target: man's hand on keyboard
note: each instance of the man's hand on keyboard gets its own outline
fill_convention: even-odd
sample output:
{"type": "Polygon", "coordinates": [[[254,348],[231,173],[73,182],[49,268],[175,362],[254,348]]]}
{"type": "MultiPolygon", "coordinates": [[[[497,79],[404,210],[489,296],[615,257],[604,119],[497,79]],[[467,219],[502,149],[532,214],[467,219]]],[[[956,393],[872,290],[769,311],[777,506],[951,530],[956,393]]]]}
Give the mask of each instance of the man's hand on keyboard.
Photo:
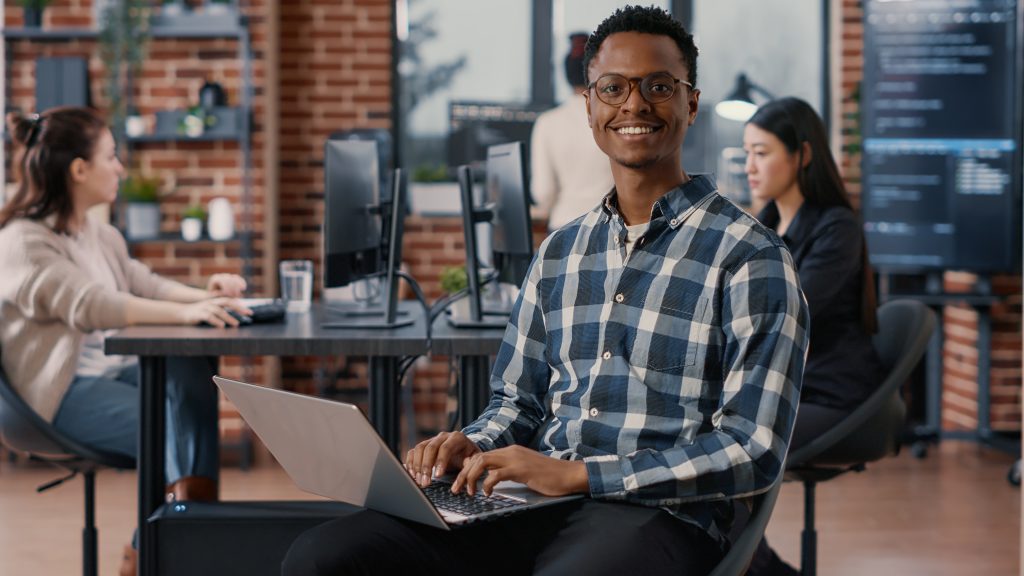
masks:
{"type": "Polygon", "coordinates": [[[452,492],[458,492],[464,488],[471,496],[476,490],[477,483],[486,472],[482,485],[484,494],[489,496],[497,483],[506,480],[519,482],[542,494],[549,496],[558,496],[579,493],[588,493],[589,483],[585,464],[581,461],[560,460],[546,456],[532,449],[516,445],[478,453],[465,460],[462,470],[452,485],[452,492]]]}
{"type": "Polygon", "coordinates": [[[476,454],[480,453],[480,449],[461,432],[442,432],[431,439],[421,442],[408,452],[405,461],[405,467],[414,479],[422,488],[429,485],[433,476],[443,476],[447,471],[461,468],[465,459],[476,454]]]}

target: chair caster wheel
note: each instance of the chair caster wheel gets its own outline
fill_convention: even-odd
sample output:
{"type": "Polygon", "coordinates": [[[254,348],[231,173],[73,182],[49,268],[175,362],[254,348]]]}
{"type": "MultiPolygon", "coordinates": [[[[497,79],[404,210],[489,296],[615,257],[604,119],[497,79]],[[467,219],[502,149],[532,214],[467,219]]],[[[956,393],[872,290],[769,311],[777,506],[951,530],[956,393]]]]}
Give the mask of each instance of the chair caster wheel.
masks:
{"type": "Polygon", "coordinates": [[[919,459],[923,459],[927,457],[928,451],[927,443],[920,441],[913,443],[911,447],[911,453],[914,458],[919,459]]]}

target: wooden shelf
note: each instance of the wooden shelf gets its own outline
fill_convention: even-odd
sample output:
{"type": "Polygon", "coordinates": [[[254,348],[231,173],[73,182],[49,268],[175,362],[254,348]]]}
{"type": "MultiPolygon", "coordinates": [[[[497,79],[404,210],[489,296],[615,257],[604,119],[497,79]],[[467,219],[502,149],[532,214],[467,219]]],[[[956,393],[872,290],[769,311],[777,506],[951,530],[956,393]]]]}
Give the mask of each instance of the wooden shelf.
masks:
{"type": "Polygon", "coordinates": [[[3,28],[2,33],[6,39],[19,39],[56,42],[83,39],[95,39],[99,37],[99,30],[91,28],[3,28]]]}
{"type": "Polygon", "coordinates": [[[178,245],[228,244],[235,243],[242,241],[242,235],[238,233],[226,240],[212,240],[204,231],[203,235],[197,240],[193,241],[187,241],[182,238],[181,233],[163,232],[158,236],[153,238],[137,239],[132,239],[125,236],[126,244],[133,245],[152,243],[172,243],[178,245]]]}
{"type": "Polygon", "coordinates": [[[206,142],[229,141],[241,141],[242,135],[238,133],[222,134],[205,134],[195,137],[190,137],[185,135],[173,134],[149,134],[133,137],[127,137],[127,140],[132,143],[148,143],[171,142],[206,142]]]}

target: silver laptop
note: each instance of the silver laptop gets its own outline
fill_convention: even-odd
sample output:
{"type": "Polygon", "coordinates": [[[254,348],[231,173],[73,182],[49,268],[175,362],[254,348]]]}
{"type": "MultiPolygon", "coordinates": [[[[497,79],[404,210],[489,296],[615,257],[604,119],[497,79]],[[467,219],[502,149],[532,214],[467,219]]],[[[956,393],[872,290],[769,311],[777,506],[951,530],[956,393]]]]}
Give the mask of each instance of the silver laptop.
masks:
{"type": "Polygon", "coordinates": [[[472,498],[464,493],[451,494],[449,481],[437,478],[427,489],[421,489],[391,452],[359,409],[353,405],[252,385],[215,376],[214,380],[300,489],[308,492],[443,529],[453,526],[571,500],[582,496],[545,497],[519,483],[505,481],[496,485],[491,497],[485,497],[480,490],[472,498]]]}

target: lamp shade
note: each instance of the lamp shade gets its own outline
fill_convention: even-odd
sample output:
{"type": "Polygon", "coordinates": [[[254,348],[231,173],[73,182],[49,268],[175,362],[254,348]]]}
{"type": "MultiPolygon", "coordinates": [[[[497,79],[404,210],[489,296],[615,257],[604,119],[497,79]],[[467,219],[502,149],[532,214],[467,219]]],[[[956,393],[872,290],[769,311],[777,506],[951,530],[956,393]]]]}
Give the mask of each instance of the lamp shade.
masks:
{"type": "Polygon", "coordinates": [[[771,95],[767,91],[751,83],[745,74],[741,72],[737,77],[735,86],[728,96],[715,106],[715,111],[719,116],[734,121],[745,122],[757,111],[757,105],[753,102],[752,92],[757,91],[771,99],[771,95]]]}

